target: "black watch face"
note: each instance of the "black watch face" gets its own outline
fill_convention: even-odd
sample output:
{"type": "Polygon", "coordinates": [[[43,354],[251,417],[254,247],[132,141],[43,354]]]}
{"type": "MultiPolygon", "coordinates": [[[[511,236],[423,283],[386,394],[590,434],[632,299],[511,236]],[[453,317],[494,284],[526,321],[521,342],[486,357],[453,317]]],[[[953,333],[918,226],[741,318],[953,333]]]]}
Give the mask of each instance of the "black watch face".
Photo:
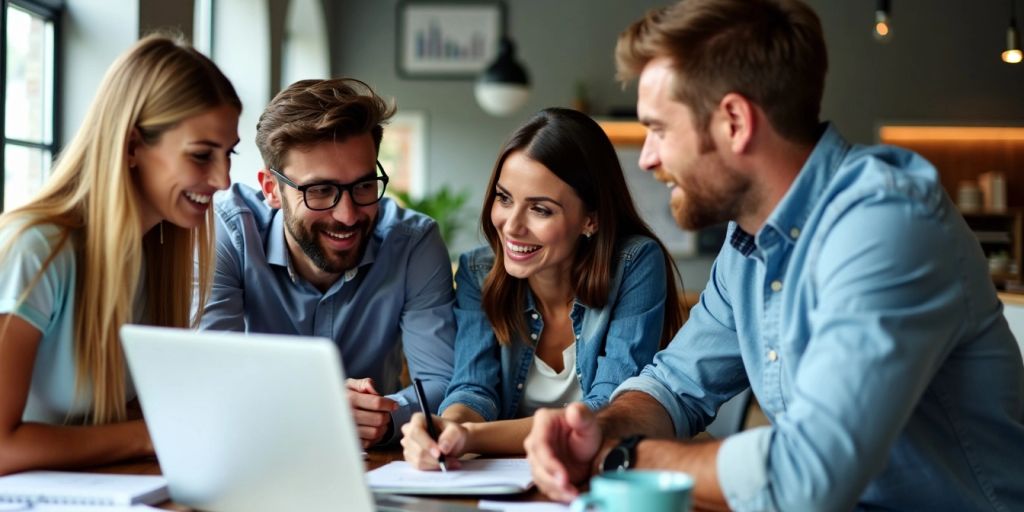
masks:
{"type": "Polygon", "coordinates": [[[615,471],[623,469],[626,469],[629,457],[629,451],[626,447],[619,445],[612,449],[607,455],[604,460],[602,467],[604,471],[615,471]]]}

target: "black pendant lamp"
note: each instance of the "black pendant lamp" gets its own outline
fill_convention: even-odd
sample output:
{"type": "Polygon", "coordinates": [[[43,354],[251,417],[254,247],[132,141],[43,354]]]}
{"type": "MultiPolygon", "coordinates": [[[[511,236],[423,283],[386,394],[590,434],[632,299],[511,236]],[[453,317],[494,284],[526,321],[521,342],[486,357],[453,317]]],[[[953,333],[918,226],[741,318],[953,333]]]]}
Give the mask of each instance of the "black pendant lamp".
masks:
{"type": "Polygon", "coordinates": [[[503,4],[503,9],[501,38],[496,58],[484,71],[477,80],[474,91],[476,100],[480,107],[486,112],[495,116],[506,116],[521,108],[528,101],[530,84],[527,70],[516,60],[515,45],[508,35],[507,23],[506,19],[508,15],[503,4]]]}

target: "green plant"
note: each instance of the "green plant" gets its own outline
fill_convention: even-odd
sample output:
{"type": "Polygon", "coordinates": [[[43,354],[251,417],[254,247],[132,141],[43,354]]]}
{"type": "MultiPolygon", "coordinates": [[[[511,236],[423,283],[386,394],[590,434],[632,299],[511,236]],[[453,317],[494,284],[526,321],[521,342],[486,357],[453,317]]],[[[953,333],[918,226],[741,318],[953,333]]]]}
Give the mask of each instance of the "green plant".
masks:
{"type": "Polygon", "coordinates": [[[455,235],[462,226],[463,222],[459,215],[461,209],[469,197],[468,191],[462,190],[455,192],[446,185],[429,194],[426,194],[419,198],[414,198],[406,191],[394,191],[393,196],[405,207],[430,216],[436,221],[441,235],[447,244],[451,243],[455,235]]]}

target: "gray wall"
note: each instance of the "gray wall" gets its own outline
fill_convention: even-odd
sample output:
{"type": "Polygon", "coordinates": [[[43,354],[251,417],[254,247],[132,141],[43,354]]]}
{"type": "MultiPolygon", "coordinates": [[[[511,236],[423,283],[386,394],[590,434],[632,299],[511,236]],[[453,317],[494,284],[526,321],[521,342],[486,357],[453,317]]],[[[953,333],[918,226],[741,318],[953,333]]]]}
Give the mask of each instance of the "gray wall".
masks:
{"type": "MultiPolygon", "coordinates": [[[[395,67],[396,16],[397,0],[339,0],[332,3],[334,17],[330,27],[334,75],[361,78],[382,94],[395,98],[400,110],[421,110],[427,113],[428,191],[447,183],[473,192],[466,213],[475,218],[483,197],[483,191],[497,152],[505,138],[534,111],[553,105],[568,106],[573,97],[575,82],[586,81],[594,110],[602,111],[613,105],[634,105],[633,92],[623,91],[614,81],[612,53],[616,35],[628,20],[638,17],[648,8],[658,5],[657,1],[579,0],[514,0],[508,8],[510,34],[517,45],[517,54],[529,73],[532,83],[531,97],[525,108],[507,118],[490,117],[475,104],[472,80],[411,80],[398,77],[395,67]]],[[[454,243],[452,249],[458,251],[476,243],[472,237],[464,236],[454,243]]]]}
{"type": "MultiPolygon", "coordinates": [[[[584,79],[591,94],[592,111],[601,114],[613,106],[633,105],[635,87],[622,91],[614,81],[613,47],[618,32],[649,8],[666,3],[652,0],[512,0],[508,2],[510,32],[534,84],[528,107],[509,118],[488,117],[474,104],[471,80],[411,80],[399,78],[395,70],[395,25],[397,0],[330,0],[333,74],[362,78],[384,94],[395,98],[400,109],[424,110],[428,115],[428,191],[447,183],[473,191],[467,215],[475,216],[496,153],[504,138],[532,112],[544,107],[570,104],[575,81],[584,79]]],[[[962,0],[902,0],[894,2],[893,39],[887,44],[878,44],[871,36],[874,1],[809,0],[821,17],[829,47],[831,65],[823,107],[823,118],[834,121],[853,142],[872,143],[878,122],[885,121],[1021,123],[1024,119],[1024,65],[1010,66],[998,60],[1008,21],[1008,3],[1001,1],[969,2],[962,0]]],[[[706,278],[707,263],[682,262],[686,268],[694,267],[685,278],[690,284],[706,278]]],[[[474,242],[464,238],[452,245],[458,252],[474,242]]]]}

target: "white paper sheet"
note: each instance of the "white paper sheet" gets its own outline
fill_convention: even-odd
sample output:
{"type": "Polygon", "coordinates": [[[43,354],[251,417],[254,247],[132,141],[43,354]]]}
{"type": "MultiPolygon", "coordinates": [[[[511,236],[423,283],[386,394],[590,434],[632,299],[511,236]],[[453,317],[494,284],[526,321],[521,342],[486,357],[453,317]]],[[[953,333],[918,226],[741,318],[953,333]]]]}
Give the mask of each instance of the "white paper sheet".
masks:
{"type": "Polygon", "coordinates": [[[525,458],[516,459],[481,459],[461,461],[462,467],[457,470],[450,470],[446,473],[438,471],[419,471],[404,461],[393,462],[367,473],[367,482],[374,492],[384,492],[418,494],[499,494],[521,492],[533,485],[529,465],[525,458]]]}

